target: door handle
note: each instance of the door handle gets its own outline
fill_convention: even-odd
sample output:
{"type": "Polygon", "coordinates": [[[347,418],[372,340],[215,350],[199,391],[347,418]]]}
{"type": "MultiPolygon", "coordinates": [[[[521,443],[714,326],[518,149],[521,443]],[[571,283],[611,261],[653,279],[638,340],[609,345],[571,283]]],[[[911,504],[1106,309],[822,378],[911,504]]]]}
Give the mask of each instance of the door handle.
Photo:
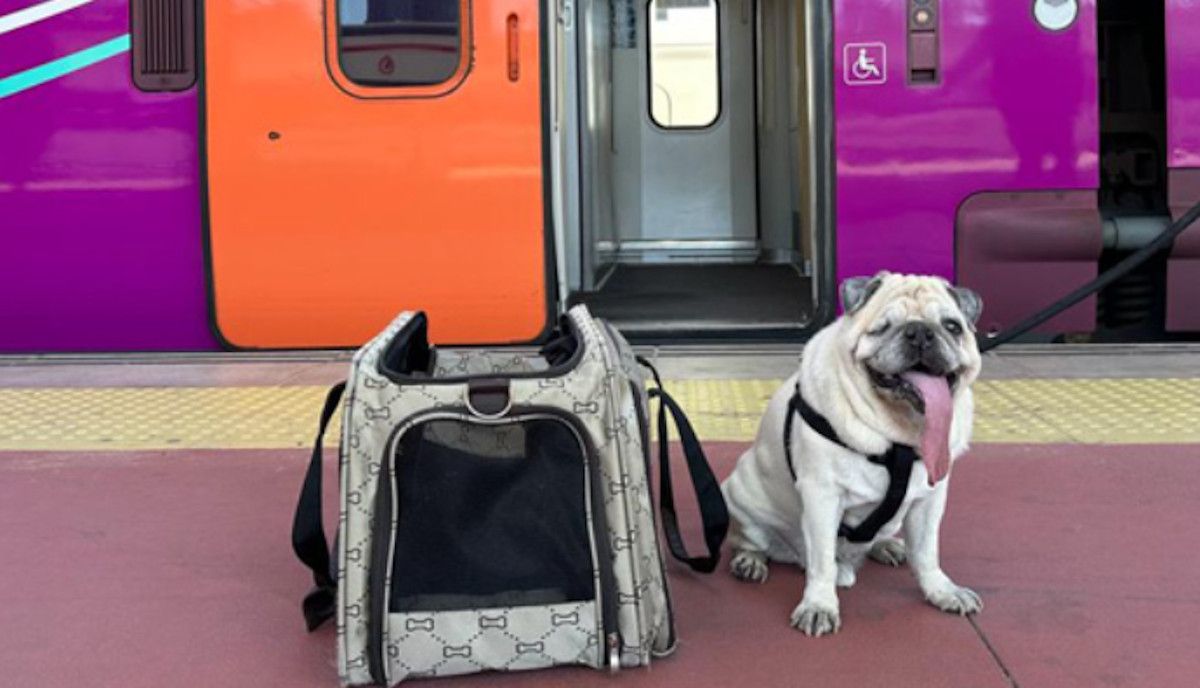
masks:
{"type": "Polygon", "coordinates": [[[908,36],[908,83],[913,84],[937,84],[940,78],[940,47],[939,42],[940,9],[938,0],[909,0],[907,26],[908,36]]]}
{"type": "Polygon", "coordinates": [[[506,24],[507,30],[507,75],[510,82],[515,82],[519,80],[520,74],[519,45],[519,19],[516,13],[510,13],[507,18],[506,24]]]}

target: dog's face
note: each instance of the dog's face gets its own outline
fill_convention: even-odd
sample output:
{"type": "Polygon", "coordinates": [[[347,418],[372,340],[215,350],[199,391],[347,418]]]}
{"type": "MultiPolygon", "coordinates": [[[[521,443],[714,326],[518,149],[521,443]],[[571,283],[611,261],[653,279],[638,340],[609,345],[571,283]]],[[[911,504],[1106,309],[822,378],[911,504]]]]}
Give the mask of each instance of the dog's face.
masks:
{"type": "Polygon", "coordinates": [[[870,278],[853,278],[842,284],[843,305],[849,324],[845,332],[855,367],[868,378],[875,392],[887,402],[907,404],[924,413],[925,399],[921,387],[932,377],[944,379],[951,394],[972,383],[979,374],[981,360],[973,328],[982,310],[980,298],[971,290],[952,286],[939,277],[903,275],[884,272],[870,278]]]}

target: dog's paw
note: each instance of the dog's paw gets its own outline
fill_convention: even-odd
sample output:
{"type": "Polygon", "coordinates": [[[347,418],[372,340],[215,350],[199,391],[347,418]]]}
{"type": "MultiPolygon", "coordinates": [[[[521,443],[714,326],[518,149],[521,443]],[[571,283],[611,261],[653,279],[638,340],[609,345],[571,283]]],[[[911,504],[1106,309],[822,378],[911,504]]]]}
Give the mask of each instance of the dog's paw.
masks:
{"type": "Polygon", "coordinates": [[[803,602],[796,607],[791,616],[791,626],[811,637],[819,637],[835,633],[839,630],[841,625],[840,614],[836,608],[832,609],[821,605],[811,603],[807,604],[803,602]]]}
{"type": "Polygon", "coordinates": [[[900,540],[893,538],[888,538],[873,544],[870,550],[869,555],[871,559],[879,563],[894,567],[902,565],[907,560],[907,552],[906,545],[900,540]]]}
{"type": "Polygon", "coordinates": [[[769,569],[766,556],[762,553],[746,551],[737,551],[730,562],[730,570],[734,577],[740,580],[748,582],[762,583],[766,581],[768,577],[769,569]]]}
{"type": "Polygon", "coordinates": [[[854,566],[850,563],[839,561],[837,564],[837,572],[836,583],[837,587],[846,588],[852,587],[856,581],[856,571],[854,566]]]}
{"type": "Polygon", "coordinates": [[[929,602],[942,611],[963,616],[979,613],[983,607],[983,602],[977,593],[970,589],[950,583],[938,589],[927,592],[926,597],[929,602]]]}

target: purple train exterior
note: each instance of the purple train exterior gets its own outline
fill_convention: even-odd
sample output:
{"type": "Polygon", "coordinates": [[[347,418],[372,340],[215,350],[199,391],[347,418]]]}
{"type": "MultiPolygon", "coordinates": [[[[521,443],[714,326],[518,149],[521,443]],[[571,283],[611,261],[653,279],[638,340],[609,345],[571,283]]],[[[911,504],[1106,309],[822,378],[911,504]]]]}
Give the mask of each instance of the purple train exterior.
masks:
{"type": "MultiPolygon", "coordinates": [[[[989,307],[987,327],[998,328],[1097,274],[1104,221],[1095,201],[1102,184],[1101,64],[1097,0],[1079,0],[1072,24],[1058,31],[1038,26],[1032,0],[946,1],[940,5],[937,84],[911,88],[909,16],[913,3],[900,0],[832,0],[829,67],[832,89],[836,278],[885,270],[941,274],[981,290],[989,307]],[[883,72],[878,83],[855,83],[851,61],[858,45],[883,46],[883,72]]],[[[205,257],[200,86],[174,93],[141,91],[132,84],[130,52],[119,43],[130,31],[130,0],[80,0],[74,3],[0,0],[0,352],[215,350],[221,346],[211,327],[205,257]],[[107,44],[113,54],[99,59],[86,51],[107,44]],[[39,6],[49,15],[26,22],[39,6]]],[[[1200,198],[1200,42],[1188,39],[1200,30],[1200,2],[1165,0],[1166,161],[1170,213],[1176,216],[1200,198]]],[[[1167,331],[1200,331],[1200,232],[1189,232],[1177,242],[1165,264],[1167,331]]],[[[1087,302],[1058,317],[1050,329],[1087,331],[1094,327],[1095,302],[1087,302]]],[[[310,0],[316,17],[323,0],[310,0]]]]}
{"type": "MultiPolygon", "coordinates": [[[[1102,243],[1096,193],[1101,185],[1101,138],[1097,3],[1080,1],[1074,25],[1052,33],[1030,20],[1031,2],[946,3],[942,10],[942,89],[906,89],[903,61],[890,62],[889,82],[876,90],[839,84],[837,98],[837,236],[839,277],[866,274],[885,267],[944,275],[980,289],[988,306],[984,328],[997,330],[1095,276],[1102,243]]],[[[1193,2],[1169,0],[1165,4],[1165,26],[1168,187],[1175,217],[1200,200],[1200,104],[1200,47],[1185,38],[1200,21],[1200,6],[1193,2]]],[[[873,0],[837,3],[835,45],[876,40],[899,52],[905,45],[905,3],[873,0]]],[[[1177,242],[1167,268],[1167,330],[1200,330],[1200,305],[1191,293],[1200,282],[1200,232],[1189,232],[1177,242]]],[[[1094,299],[1090,299],[1048,323],[1049,330],[1089,330],[1093,325],[1094,299]]]]}
{"type": "MultiPolygon", "coordinates": [[[[201,222],[197,90],[176,93],[144,93],[132,86],[129,51],[111,57],[0,99],[0,294],[0,351],[207,350],[218,346],[208,327],[201,222]]],[[[0,78],[9,77],[129,34],[130,10],[127,0],[98,0],[0,35],[0,78]]],[[[0,0],[0,15],[10,15],[35,4],[25,0],[0,0]]]]}

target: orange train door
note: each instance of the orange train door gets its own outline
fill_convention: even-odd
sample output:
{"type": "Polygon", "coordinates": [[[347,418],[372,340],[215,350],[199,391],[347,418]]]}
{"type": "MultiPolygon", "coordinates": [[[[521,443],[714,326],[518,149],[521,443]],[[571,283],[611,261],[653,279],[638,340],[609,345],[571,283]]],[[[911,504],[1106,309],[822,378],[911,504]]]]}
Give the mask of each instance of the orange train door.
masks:
{"type": "Polygon", "coordinates": [[[538,338],[550,316],[545,195],[543,185],[543,108],[539,0],[224,0],[204,3],[204,103],[210,273],[215,328],[230,345],[243,348],[344,347],[362,344],[405,308],[429,312],[435,340],[446,343],[519,342],[538,338]]]}

